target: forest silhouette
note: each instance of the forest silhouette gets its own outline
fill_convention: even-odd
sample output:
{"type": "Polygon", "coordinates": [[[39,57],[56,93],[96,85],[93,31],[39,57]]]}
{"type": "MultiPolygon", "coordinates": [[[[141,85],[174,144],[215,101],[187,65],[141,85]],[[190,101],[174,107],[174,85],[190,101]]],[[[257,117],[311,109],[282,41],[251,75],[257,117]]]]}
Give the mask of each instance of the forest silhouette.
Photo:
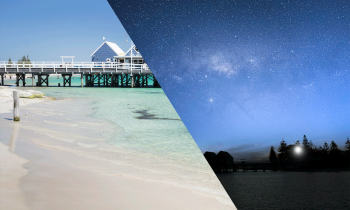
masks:
{"type": "Polygon", "coordinates": [[[213,152],[205,152],[204,156],[215,173],[220,173],[224,172],[247,171],[251,170],[254,171],[263,170],[261,171],[271,170],[275,171],[280,170],[294,170],[298,171],[302,170],[337,170],[350,169],[350,139],[347,137],[344,150],[339,149],[338,145],[333,140],[329,145],[326,141],[323,146],[315,146],[312,141],[307,139],[305,134],[301,143],[299,140],[292,144],[288,145],[284,139],[281,141],[277,153],[272,145],[270,148],[269,157],[269,161],[246,161],[246,159],[241,159],[241,161],[235,162],[233,156],[227,152],[221,150],[217,155],[213,152]]]}
{"type": "Polygon", "coordinates": [[[296,140],[295,144],[288,145],[283,138],[276,153],[274,146],[271,146],[269,156],[269,160],[273,163],[297,163],[301,164],[301,168],[307,169],[318,168],[349,168],[350,164],[350,140],[348,136],[347,138],[344,150],[339,149],[338,145],[333,141],[329,144],[325,141],[323,146],[317,146],[307,139],[306,135],[304,135],[302,142],[296,140]]]}

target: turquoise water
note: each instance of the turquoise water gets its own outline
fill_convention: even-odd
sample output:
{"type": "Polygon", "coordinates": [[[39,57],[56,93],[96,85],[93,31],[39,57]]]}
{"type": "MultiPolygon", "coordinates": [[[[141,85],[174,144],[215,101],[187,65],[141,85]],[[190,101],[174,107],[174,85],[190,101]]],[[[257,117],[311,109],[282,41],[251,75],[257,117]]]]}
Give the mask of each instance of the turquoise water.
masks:
{"type": "Polygon", "coordinates": [[[170,158],[176,157],[178,160],[197,163],[192,160],[194,150],[198,156],[198,148],[181,120],[167,98],[162,89],[158,88],[103,88],[99,87],[85,88],[74,87],[44,88],[34,88],[43,92],[48,96],[60,98],[90,99],[93,108],[92,117],[106,120],[112,122],[117,132],[107,138],[110,143],[117,147],[132,149],[146,155],[155,155],[170,158]],[[149,119],[138,119],[143,117],[149,119]],[[189,141],[194,143],[189,145],[189,141]]]}
{"type": "MultiPolygon", "coordinates": [[[[152,156],[156,155],[169,158],[176,158],[181,161],[186,161],[192,164],[198,163],[193,160],[193,150],[198,155],[198,148],[186,128],[169,101],[161,88],[134,88],[104,87],[80,87],[81,81],[79,77],[72,79],[72,87],[31,87],[31,79],[26,79],[27,85],[23,90],[34,89],[44,92],[48,96],[59,98],[88,99],[93,111],[91,117],[107,120],[113,124],[118,132],[113,134],[113,136],[107,136],[108,141],[115,146],[134,150],[152,156]],[[189,146],[188,142],[192,143],[189,146]]],[[[62,78],[57,79],[57,76],[50,76],[49,86],[62,82],[62,78]]],[[[15,80],[8,80],[4,83],[15,85],[15,80]]]]}

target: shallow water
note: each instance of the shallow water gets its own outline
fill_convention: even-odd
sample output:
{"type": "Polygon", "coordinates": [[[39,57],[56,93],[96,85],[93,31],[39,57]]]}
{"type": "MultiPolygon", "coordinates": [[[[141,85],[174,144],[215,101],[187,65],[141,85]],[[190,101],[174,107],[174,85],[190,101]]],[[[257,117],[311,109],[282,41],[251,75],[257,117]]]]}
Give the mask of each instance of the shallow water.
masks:
{"type": "Polygon", "coordinates": [[[222,183],[237,208],[241,210],[248,209],[287,209],[285,210],[304,209],[316,210],[323,209],[346,210],[350,209],[350,171],[344,171],[342,172],[255,172],[241,172],[226,174],[218,174],[218,178],[222,183]]]}

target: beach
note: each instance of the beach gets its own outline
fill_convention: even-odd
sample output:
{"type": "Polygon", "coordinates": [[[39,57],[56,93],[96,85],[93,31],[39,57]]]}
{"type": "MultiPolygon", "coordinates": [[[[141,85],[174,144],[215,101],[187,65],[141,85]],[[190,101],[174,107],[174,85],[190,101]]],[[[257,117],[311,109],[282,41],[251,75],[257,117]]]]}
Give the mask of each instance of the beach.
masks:
{"type": "MultiPolygon", "coordinates": [[[[0,166],[1,172],[0,209],[140,209],[236,209],[222,186],[204,159],[202,155],[185,128],[173,113],[155,109],[152,104],[143,103],[145,107],[135,110],[132,103],[126,104],[121,100],[125,97],[123,91],[129,91],[129,94],[145,94],[145,92],[135,90],[88,89],[97,94],[90,97],[86,91],[76,88],[46,88],[37,89],[52,97],[36,99],[20,99],[21,122],[13,122],[11,91],[14,87],[0,87],[0,128],[1,136],[0,143],[1,155],[0,166]],[[120,103],[97,100],[91,100],[104,93],[122,95],[119,99],[120,103]],[[120,108],[118,112],[104,114],[104,110],[120,108]],[[148,117],[157,116],[149,121],[140,120],[140,115],[148,117]],[[147,125],[157,125],[153,131],[148,131],[147,125]],[[83,95],[79,99],[68,96],[71,95],[83,95]],[[187,142],[175,140],[179,136],[187,142]],[[121,104],[129,105],[122,109],[121,104]],[[157,136],[161,131],[163,136],[157,136]],[[165,138],[168,142],[162,142],[165,138]]],[[[160,92],[149,90],[149,97],[162,97],[160,92]]],[[[31,87],[17,89],[24,90],[31,89],[31,87]]]]}

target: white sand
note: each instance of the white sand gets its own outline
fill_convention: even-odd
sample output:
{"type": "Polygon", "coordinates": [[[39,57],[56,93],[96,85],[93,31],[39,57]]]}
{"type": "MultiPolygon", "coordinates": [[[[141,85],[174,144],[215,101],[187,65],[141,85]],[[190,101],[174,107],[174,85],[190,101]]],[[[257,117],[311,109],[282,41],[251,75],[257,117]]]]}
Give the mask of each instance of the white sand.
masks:
{"type": "MultiPolygon", "coordinates": [[[[8,113],[13,112],[13,91],[16,89],[5,86],[0,86],[0,114],[4,113],[8,113]]],[[[33,98],[35,99],[20,98],[20,107],[25,106],[29,104],[37,103],[43,101],[43,99],[33,98]]]]}
{"type": "Polygon", "coordinates": [[[28,161],[14,154],[9,151],[9,147],[5,146],[4,144],[0,142],[0,202],[0,210],[7,209],[19,210],[22,209],[29,209],[25,204],[25,199],[24,194],[19,187],[19,182],[20,178],[27,174],[27,170],[23,168],[23,164],[27,163],[28,161]]]}
{"type": "MultiPolygon", "coordinates": [[[[117,175],[100,173],[94,168],[103,168],[104,166],[100,160],[95,160],[66,151],[60,150],[59,144],[51,147],[45,146],[50,144],[40,144],[47,142],[59,142],[54,138],[31,129],[36,121],[31,120],[32,115],[25,117],[19,122],[14,122],[6,119],[12,117],[12,94],[13,88],[0,88],[0,110],[2,114],[0,121],[0,130],[1,134],[0,145],[1,160],[0,165],[0,210],[13,209],[120,209],[126,210],[151,209],[198,209],[202,210],[223,209],[236,209],[232,202],[228,198],[225,205],[214,198],[194,193],[188,189],[157,181],[149,181],[117,175]],[[85,167],[79,168],[75,167],[73,162],[85,167]]],[[[44,113],[34,112],[41,115],[34,119],[48,122],[57,127],[59,122],[52,122],[51,116],[58,114],[48,111],[44,113]]],[[[46,101],[42,99],[21,99],[21,114],[28,112],[25,105],[46,101]]],[[[120,174],[127,174],[125,167],[115,166],[115,170],[120,174]]],[[[31,107],[40,105],[33,104],[31,107]]],[[[35,111],[35,107],[30,110],[35,111]]],[[[55,126],[50,129],[55,130],[55,126]]]]}

